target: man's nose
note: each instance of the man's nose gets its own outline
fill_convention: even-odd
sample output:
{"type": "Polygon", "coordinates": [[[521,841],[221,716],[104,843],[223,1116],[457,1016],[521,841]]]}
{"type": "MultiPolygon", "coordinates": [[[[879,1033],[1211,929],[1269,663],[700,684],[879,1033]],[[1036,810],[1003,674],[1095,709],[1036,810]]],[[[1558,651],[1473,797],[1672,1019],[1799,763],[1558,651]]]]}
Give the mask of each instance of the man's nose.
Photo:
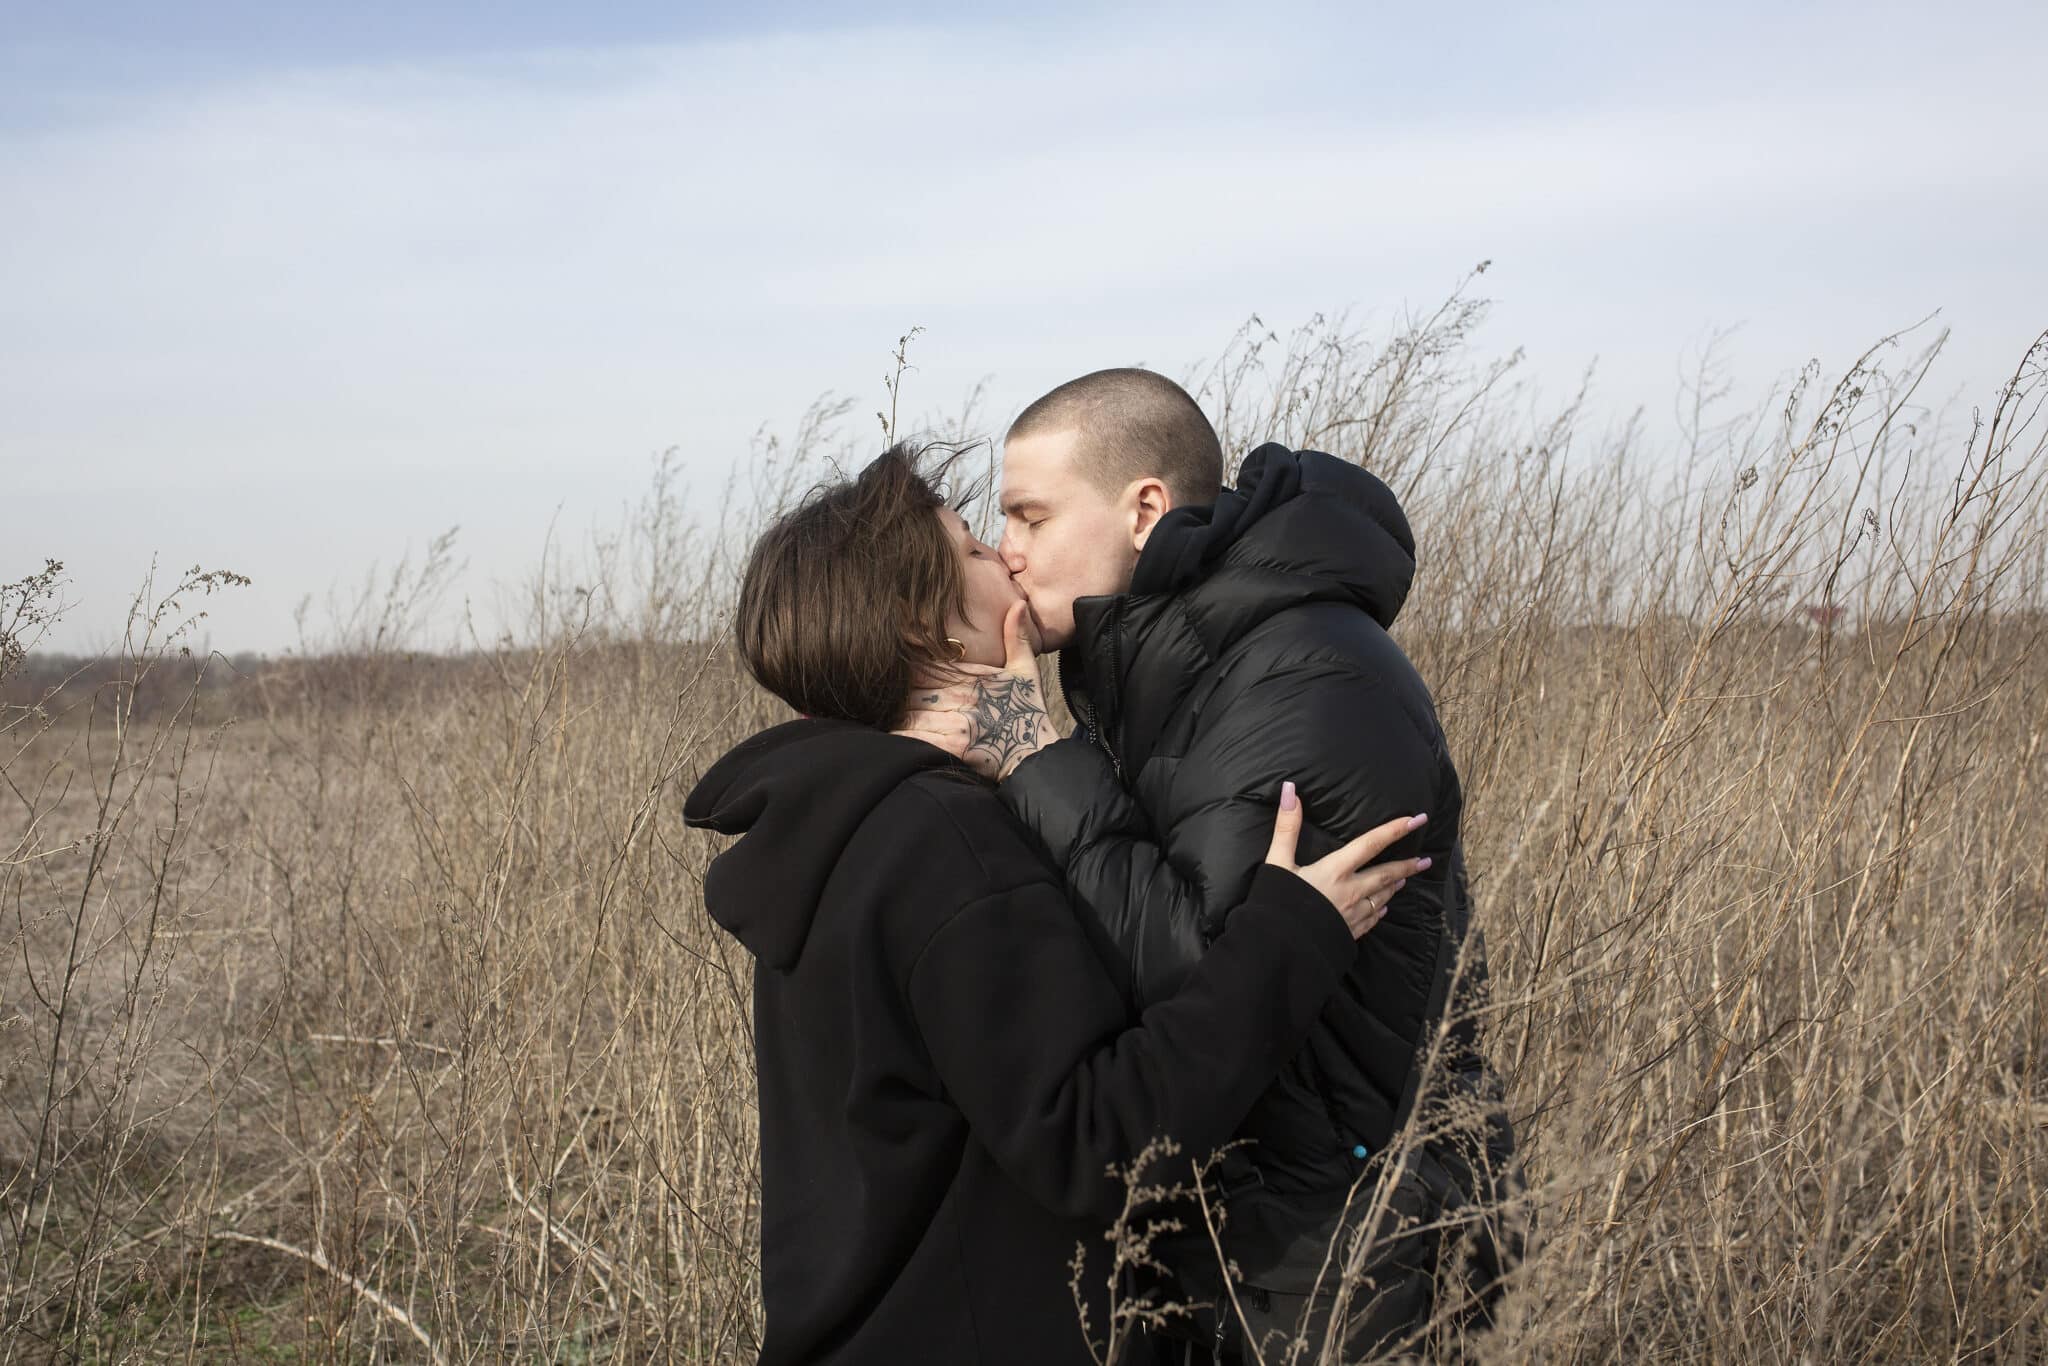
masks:
{"type": "Polygon", "coordinates": [[[1008,529],[1006,528],[997,546],[997,555],[1009,573],[1014,576],[1022,571],[1024,564],[1023,556],[1016,550],[1008,529]]]}

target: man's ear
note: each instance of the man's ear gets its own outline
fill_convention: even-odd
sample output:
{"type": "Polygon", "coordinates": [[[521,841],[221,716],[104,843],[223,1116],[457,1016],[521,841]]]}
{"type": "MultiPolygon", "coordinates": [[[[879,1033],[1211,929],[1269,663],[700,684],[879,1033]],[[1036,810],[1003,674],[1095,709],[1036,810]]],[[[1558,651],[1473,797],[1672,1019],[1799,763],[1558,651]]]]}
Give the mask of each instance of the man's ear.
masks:
{"type": "Polygon", "coordinates": [[[1161,480],[1149,477],[1136,482],[1130,490],[1133,549],[1142,552],[1153,529],[1164,515],[1174,507],[1171,492],[1161,480]]]}

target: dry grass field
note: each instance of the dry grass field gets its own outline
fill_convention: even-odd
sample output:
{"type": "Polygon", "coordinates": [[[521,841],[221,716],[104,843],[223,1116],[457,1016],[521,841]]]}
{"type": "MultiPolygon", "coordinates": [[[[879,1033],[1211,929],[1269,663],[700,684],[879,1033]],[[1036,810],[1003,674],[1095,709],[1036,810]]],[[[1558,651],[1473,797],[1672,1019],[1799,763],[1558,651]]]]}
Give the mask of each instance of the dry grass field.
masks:
{"type": "MultiPolygon", "coordinates": [[[[1322,322],[1288,337],[1249,327],[1195,382],[1233,450],[1270,437],[1364,461],[1403,494],[1422,549],[1417,594],[1395,632],[1435,690],[1467,787],[1467,845],[1495,983],[1486,1029],[1523,1137],[1532,1249],[1482,1358],[1507,1362],[2048,1360],[2048,461],[2041,415],[2048,341],[2018,362],[2014,382],[1943,422],[1915,405],[1925,356],[1885,344],[1834,385],[1805,381],[1760,413],[1722,415],[1704,364],[1677,451],[1629,429],[1588,432],[1574,403],[1545,409],[1467,349],[1478,306],[1461,301],[1373,339],[1322,322]]],[[[706,921],[699,885],[714,842],[681,826],[681,792],[721,750],[778,714],[735,670],[718,625],[753,513],[706,516],[664,475],[639,519],[578,566],[538,580],[526,629],[458,656],[409,656],[407,626],[446,560],[402,571],[327,650],[244,668],[181,657],[179,624],[235,585],[215,578],[149,597],[126,651],[48,697],[13,656],[0,735],[0,1360],[748,1360],[757,1336],[757,1184],[746,956],[706,921]]],[[[770,506],[874,434],[829,406],[744,473],[770,506]]],[[[47,596],[31,581],[0,602],[0,629],[27,643],[47,596]]]]}

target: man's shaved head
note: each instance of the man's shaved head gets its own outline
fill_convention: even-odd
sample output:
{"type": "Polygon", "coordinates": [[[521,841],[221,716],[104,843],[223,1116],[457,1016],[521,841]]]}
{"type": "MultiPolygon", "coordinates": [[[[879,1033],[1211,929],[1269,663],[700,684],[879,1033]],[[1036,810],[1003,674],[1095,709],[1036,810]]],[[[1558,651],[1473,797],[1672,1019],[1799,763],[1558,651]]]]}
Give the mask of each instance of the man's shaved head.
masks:
{"type": "Polygon", "coordinates": [[[1222,456],[1217,434],[1201,408],[1181,386],[1159,374],[1138,367],[1100,370],[1062,384],[1029,405],[1011,425],[1006,440],[1069,431],[1077,436],[1075,470],[1112,497],[1136,480],[1155,477],[1166,485],[1176,506],[1213,505],[1222,487],[1222,456]]]}

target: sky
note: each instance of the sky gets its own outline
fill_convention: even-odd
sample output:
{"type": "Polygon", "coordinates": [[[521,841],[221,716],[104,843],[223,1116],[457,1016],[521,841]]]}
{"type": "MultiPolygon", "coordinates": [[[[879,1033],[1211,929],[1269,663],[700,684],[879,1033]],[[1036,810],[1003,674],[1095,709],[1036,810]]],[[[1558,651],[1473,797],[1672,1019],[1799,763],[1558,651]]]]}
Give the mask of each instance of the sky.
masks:
{"type": "Polygon", "coordinates": [[[1942,394],[1988,396],[2048,322],[2046,8],[2036,3],[1928,5],[1102,6],[838,5],[286,5],[237,0],[49,6],[0,0],[0,582],[64,561],[66,611],[43,648],[106,648],[148,566],[230,568],[254,582],[211,603],[203,641],[226,651],[290,648],[300,603],[324,604],[454,526],[465,572],[423,644],[450,644],[465,600],[481,617],[557,543],[615,522],[666,449],[708,494],[766,430],[785,433],[827,392],[874,410],[897,337],[918,325],[904,409],[948,411],[981,382],[992,427],[1056,382],[1108,364],[1189,373],[1254,313],[1279,328],[1344,312],[1367,325],[1437,303],[1484,259],[1485,354],[1525,348],[1532,381],[1562,394],[1594,363],[1593,408],[1668,435],[1679,372],[1719,328],[1742,394],[1758,394],[1812,358],[1839,370],[1876,338],[1934,314],[1952,334],[1937,377],[1942,394]]]}

